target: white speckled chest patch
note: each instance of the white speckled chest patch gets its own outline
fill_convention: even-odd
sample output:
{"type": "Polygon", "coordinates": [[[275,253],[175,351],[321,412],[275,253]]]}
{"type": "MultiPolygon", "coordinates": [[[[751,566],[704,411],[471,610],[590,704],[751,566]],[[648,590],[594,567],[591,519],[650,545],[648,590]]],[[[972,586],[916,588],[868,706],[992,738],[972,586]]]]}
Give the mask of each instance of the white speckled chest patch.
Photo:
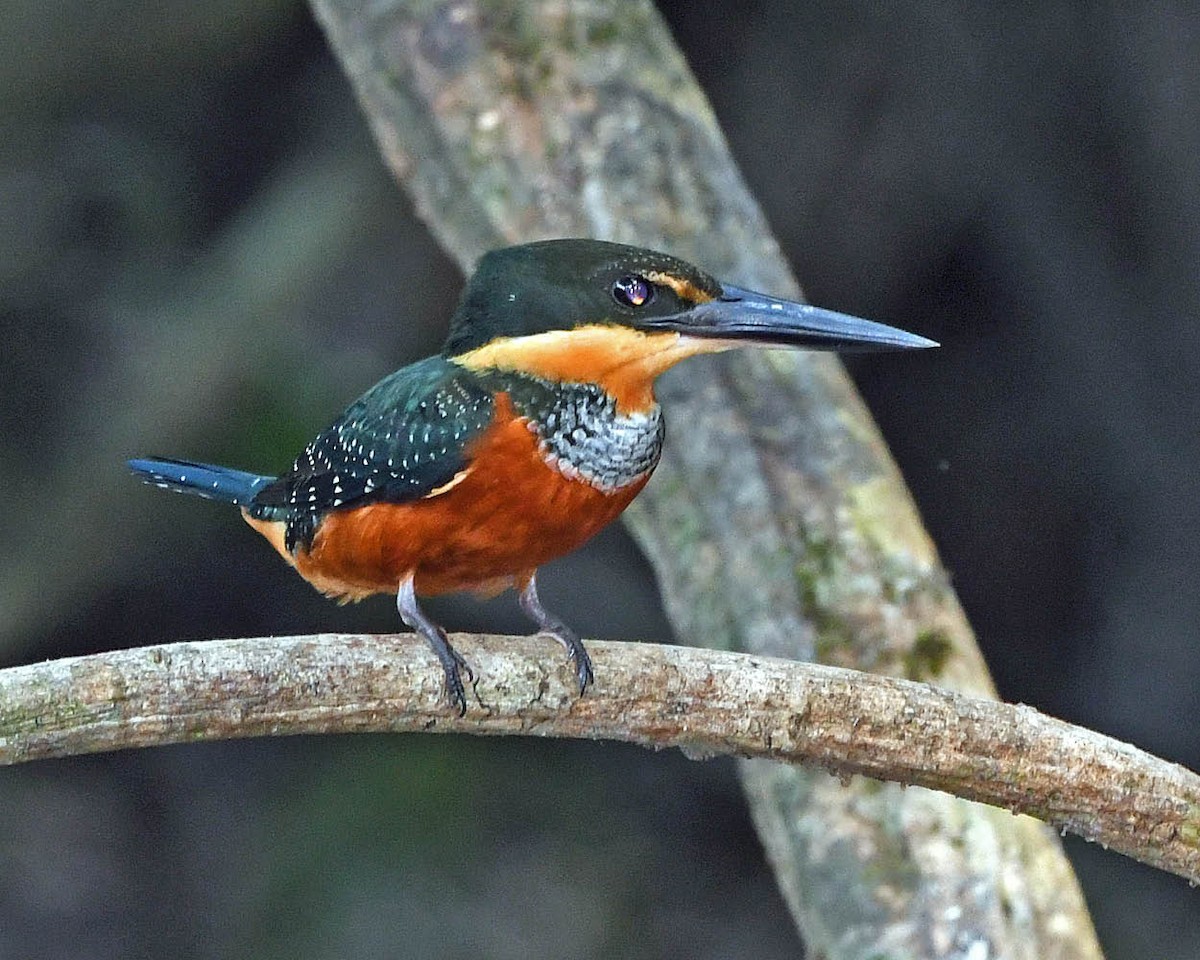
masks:
{"type": "Polygon", "coordinates": [[[580,479],[605,492],[615,492],[645,477],[659,462],[664,436],[664,426],[660,407],[656,405],[644,412],[621,414],[616,410],[616,401],[599,387],[585,384],[557,384],[553,390],[550,402],[536,409],[523,409],[518,399],[517,410],[530,419],[530,428],[538,435],[546,462],[570,479],[580,479]]]}

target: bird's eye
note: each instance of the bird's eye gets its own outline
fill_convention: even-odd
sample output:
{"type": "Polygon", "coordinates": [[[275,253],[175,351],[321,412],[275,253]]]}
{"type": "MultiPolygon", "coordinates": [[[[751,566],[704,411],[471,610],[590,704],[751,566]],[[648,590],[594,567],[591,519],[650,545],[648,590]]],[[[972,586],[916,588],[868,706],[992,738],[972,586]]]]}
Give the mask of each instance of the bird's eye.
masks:
{"type": "Polygon", "coordinates": [[[642,276],[636,275],[630,275],[618,279],[613,286],[612,293],[617,302],[628,307],[641,307],[650,302],[654,296],[654,286],[642,276]]]}

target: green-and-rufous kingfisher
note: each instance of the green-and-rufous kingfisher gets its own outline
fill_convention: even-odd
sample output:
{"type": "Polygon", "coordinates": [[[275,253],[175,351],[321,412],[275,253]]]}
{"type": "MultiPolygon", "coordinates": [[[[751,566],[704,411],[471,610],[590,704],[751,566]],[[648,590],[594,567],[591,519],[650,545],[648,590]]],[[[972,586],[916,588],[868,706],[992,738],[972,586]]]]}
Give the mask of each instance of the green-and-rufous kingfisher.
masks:
{"type": "Polygon", "coordinates": [[[677,257],[631,246],[580,238],[538,242],[489,252],[479,262],[451,319],[443,351],[393,372],[367,391],[303,449],[288,471],[277,477],[173,459],[130,460],[132,470],[157,486],[232,503],[300,575],[325,595],[347,602],[379,593],[394,594],[402,620],[425,637],[443,667],[448,698],[461,715],[467,709],[462,673],[474,676],[443,630],[423,612],[417,596],[468,590],[490,595],[512,586],[526,615],[565,646],[581,693],[594,681],[591,660],[577,633],[542,606],[535,581],[538,567],[580,546],[620,514],[650,479],[664,442],[664,418],[653,391],[655,377],[684,358],[743,346],[851,351],[932,347],[935,342],[892,327],[725,284],[677,257]]]}

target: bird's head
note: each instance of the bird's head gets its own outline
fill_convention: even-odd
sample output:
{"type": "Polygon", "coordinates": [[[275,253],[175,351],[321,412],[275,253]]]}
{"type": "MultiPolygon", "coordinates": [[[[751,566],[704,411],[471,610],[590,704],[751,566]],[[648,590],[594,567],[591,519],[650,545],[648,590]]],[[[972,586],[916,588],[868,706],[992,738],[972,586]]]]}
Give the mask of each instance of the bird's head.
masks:
{"type": "Polygon", "coordinates": [[[453,317],[444,352],[459,363],[475,369],[507,369],[559,381],[598,382],[608,388],[627,407],[649,402],[653,377],[686,356],[743,346],[792,347],[820,350],[854,351],[930,347],[936,343],[893,327],[723,284],[695,266],[670,255],[627,245],[584,239],[567,239],[536,242],[489,252],[480,261],[453,317]]]}

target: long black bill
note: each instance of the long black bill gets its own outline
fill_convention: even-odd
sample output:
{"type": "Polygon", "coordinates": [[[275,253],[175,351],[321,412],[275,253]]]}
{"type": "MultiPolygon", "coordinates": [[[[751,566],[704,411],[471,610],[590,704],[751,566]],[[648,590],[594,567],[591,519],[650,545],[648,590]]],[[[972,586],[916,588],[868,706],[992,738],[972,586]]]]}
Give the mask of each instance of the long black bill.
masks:
{"type": "Polygon", "coordinates": [[[668,317],[646,318],[645,325],[657,329],[674,330],[689,336],[735,341],[750,345],[799,347],[814,350],[850,352],[938,347],[938,342],[887,325],[723,284],[722,296],[668,317]]]}

